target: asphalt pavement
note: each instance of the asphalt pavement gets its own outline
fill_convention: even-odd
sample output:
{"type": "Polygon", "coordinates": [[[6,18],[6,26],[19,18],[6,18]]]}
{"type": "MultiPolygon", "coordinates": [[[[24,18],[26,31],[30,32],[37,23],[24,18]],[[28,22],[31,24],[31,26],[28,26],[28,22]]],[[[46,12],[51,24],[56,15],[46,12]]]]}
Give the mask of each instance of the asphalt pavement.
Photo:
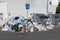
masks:
{"type": "Polygon", "coordinates": [[[0,31],[0,40],[60,40],[60,28],[58,28],[53,30],[47,31],[35,32],[31,33],[27,33],[15,32],[4,32],[0,31]]]}

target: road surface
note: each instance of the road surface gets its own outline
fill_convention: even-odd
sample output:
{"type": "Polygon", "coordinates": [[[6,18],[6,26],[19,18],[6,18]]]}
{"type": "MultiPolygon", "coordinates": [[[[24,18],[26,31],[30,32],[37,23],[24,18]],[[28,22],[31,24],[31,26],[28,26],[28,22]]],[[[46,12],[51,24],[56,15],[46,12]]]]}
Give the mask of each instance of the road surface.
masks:
{"type": "Polygon", "coordinates": [[[60,27],[58,28],[56,28],[52,30],[48,31],[43,31],[30,33],[26,33],[16,32],[4,32],[0,31],[0,40],[60,40],[60,27]]]}

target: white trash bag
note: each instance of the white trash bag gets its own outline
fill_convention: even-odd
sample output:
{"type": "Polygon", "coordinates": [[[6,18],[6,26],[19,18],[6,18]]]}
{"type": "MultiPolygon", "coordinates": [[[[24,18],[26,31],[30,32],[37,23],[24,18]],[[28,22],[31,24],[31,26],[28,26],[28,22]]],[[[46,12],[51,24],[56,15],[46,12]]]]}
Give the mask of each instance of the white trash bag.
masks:
{"type": "Polygon", "coordinates": [[[33,30],[33,26],[30,31],[31,32],[33,32],[34,28],[33,30]]]}
{"type": "Polygon", "coordinates": [[[9,28],[7,24],[5,24],[4,28],[1,29],[1,31],[8,31],[9,28]]]}
{"type": "Polygon", "coordinates": [[[5,28],[1,29],[1,31],[8,31],[8,28],[7,27],[3,27],[5,28]]]}

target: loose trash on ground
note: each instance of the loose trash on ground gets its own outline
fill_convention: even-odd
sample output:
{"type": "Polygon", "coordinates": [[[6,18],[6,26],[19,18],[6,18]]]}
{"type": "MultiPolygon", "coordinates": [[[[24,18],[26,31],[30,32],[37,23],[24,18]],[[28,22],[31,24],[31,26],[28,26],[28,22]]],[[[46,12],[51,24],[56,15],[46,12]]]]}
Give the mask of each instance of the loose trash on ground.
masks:
{"type": "Polygon", "coordinates": [[[19,17],[15,17],[15,18],[10,20],[5,23],[3,29],[2,27],[1,31],[5,31],[14,32],[20,31],[21,32],[29,32],[42,31],[46,31],[50,30],[54,28],[54,25],[50,24],[52,25],[49,25],[49,22],[46,22],[45,26],[43,23],[39,23],[39,24],[36,22],[30,19],[22,19],[24,18],[20,19],[19,17]]]}

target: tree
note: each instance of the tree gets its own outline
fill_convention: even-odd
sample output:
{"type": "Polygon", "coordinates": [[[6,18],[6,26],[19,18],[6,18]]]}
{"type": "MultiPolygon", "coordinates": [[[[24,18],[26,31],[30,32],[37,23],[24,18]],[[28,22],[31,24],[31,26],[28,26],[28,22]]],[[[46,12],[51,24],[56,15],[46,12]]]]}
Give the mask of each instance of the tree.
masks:
{"type": "Polygon", "coordinates": [[[56,9],[56,13],[60,13],[60,3],[59,1],[58,7],[56,9]]]}

